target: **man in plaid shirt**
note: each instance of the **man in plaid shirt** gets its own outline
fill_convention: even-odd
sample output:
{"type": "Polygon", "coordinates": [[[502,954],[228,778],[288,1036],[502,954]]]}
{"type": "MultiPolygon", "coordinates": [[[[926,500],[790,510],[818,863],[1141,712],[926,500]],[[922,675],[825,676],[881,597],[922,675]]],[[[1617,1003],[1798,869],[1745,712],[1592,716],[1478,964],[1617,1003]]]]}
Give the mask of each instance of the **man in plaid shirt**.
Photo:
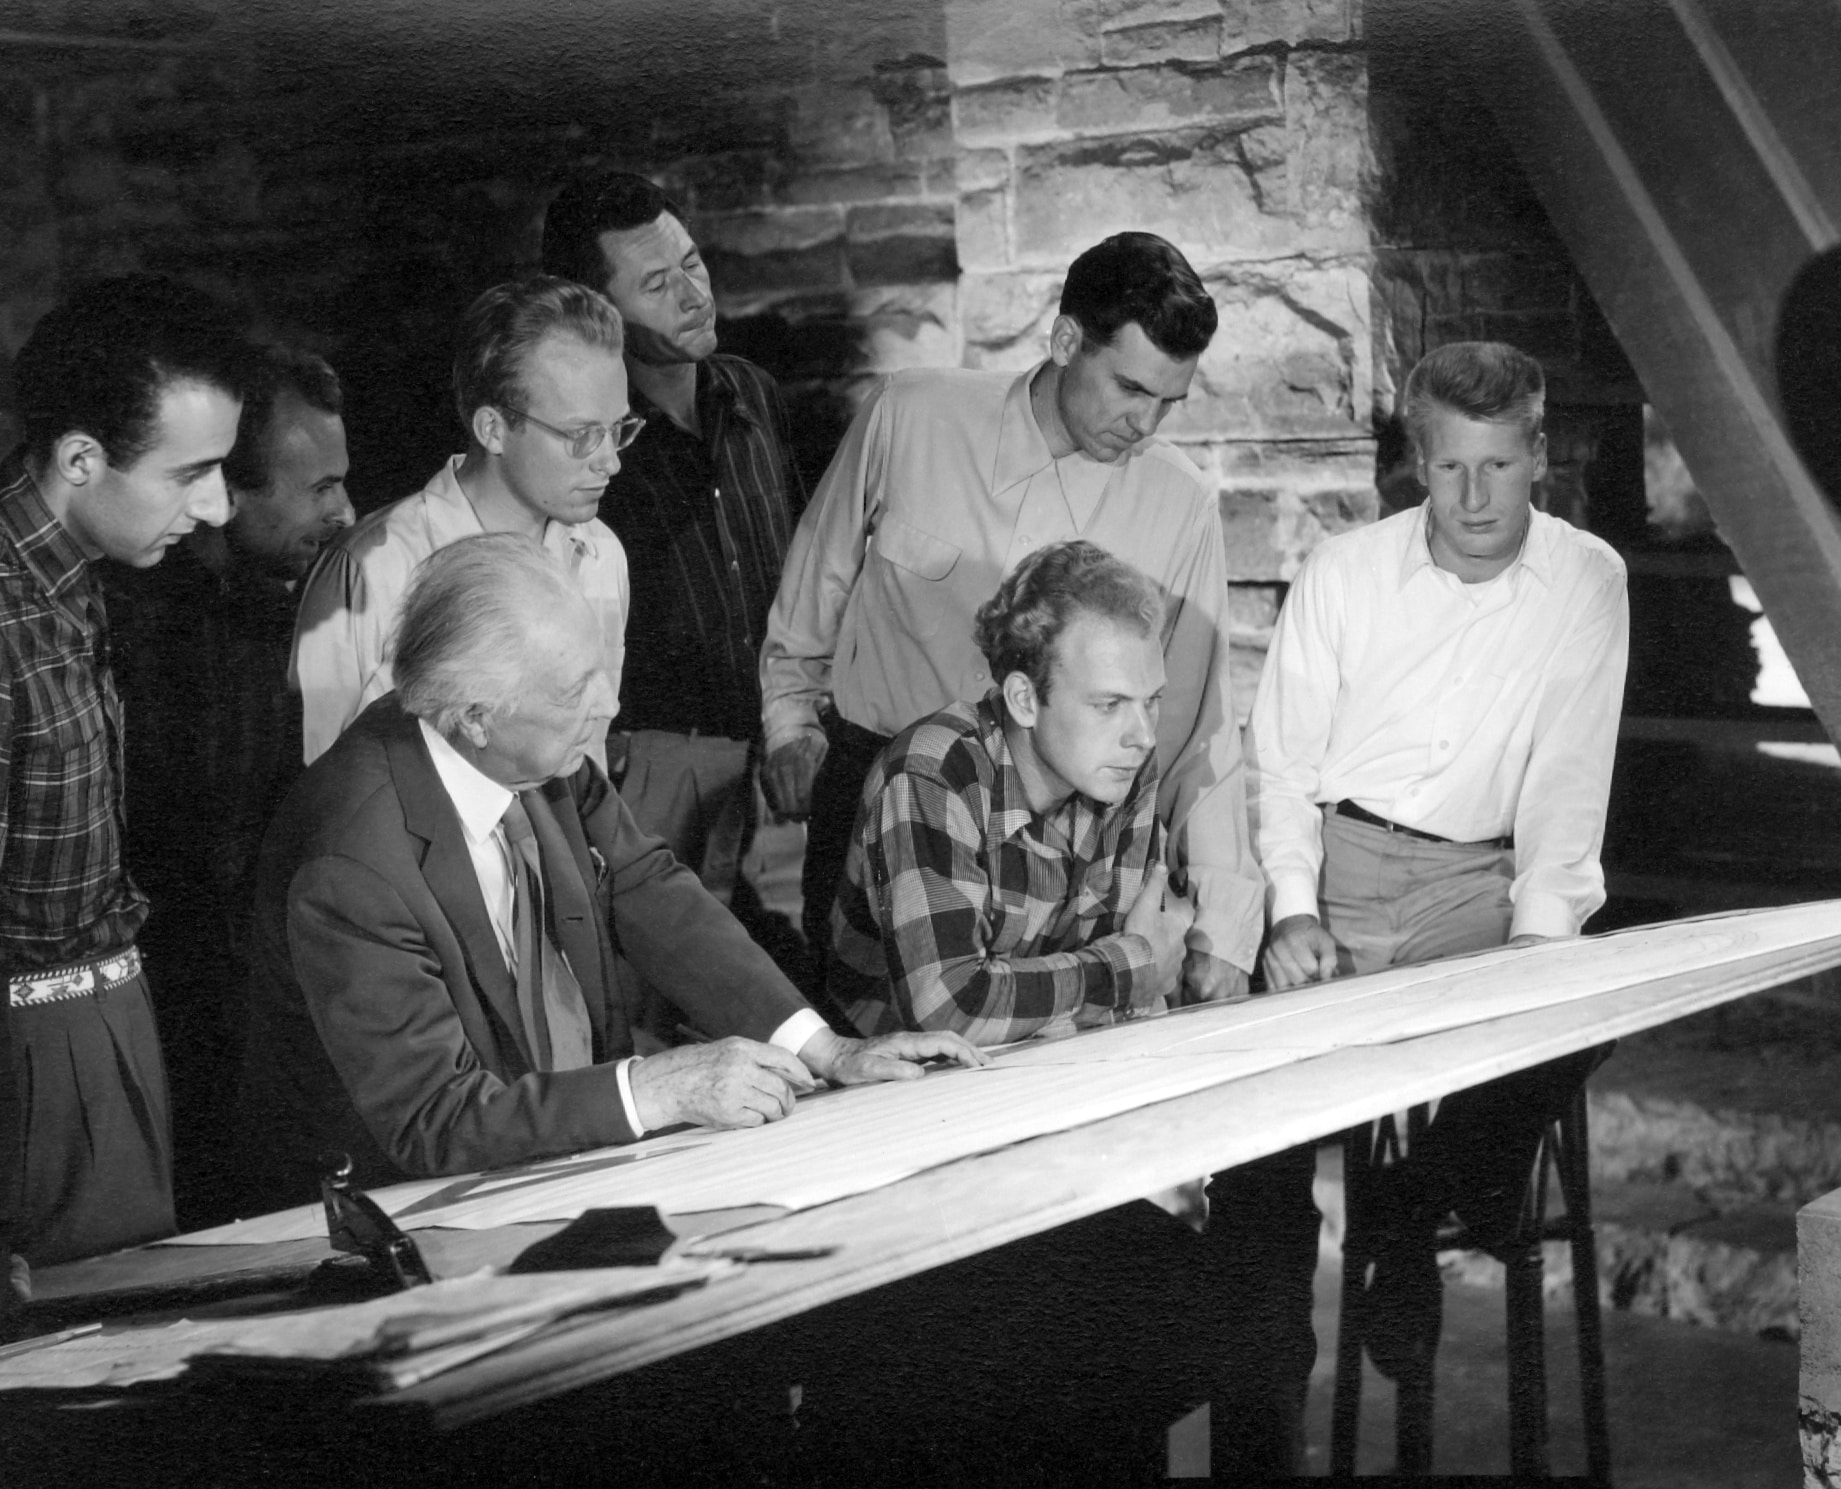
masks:
{"type": "MultiPolygon", "coordinates": [[[[1156,739],[1168,621],[1156,586],[1139,571],[1085,540],[1036,549],[977,612],[974,635],[996,685],[980,702],[952,704],[898,734],[869,772],[832,920],[831,991],[862,1031],[952,1030],[983,1046],[1158,1013],[1179,991],[1192,906],[1169,882],[1157,797],[1156,739]]],[[[853,1390],[913,1377],[910,1331],[886,1366],[871,1354],[881,1323],[940,1310],[979,1320],[968,1341],[949,1329],[929,1334],[924,1373],[954,1383],[953,1410],[987,1399],[1009,1411],[979,1441],[1005,1440],[1017,1461],[1094,1481],[1142,1475],[1155,1460],[1159,1428],[1202,1399],[1211,1401],[1212,1469],[1219,1482],[1292,1473],[1315,1342],[1309,1318],[1319,1216],[1310,1197],[1314,1151],[1307,1145],[1214,1177],[1203,1234],[1137,1201],[991,1252],[932,1280],[914,1280],[851,1315],[853,1390]],[[1045,1279],[1079,1279],[1080,1304],[1044,1309],[1045,1279]]]]}
{"type": "Polygon", "coordinates": [[[7,1175],[0,1207],[16,1220],[11,1244],[29,1263],[45,1264],[159,1238],[173,1229],[168,1088],[136,940],[149,903],[123,863],[122,709],[113,678],[105,603],[94,569],[99,558],[149,568],[198,524],[223,525],[230,509],[221,468],[235,441],[249,361],[237,323],[209,297],[165,280],[139,276],[93,284],[39,321],[13,369],[23,441],[0,465],[0,956],[4,962],[20,1132],[7,1134],[20,1169],[7,1175]]]}
{"type": "Polygon", "coordinates": [[[862,1030],[952,1029],[983,1045],[1070,1031],[1161,1009],[1177,985],[1192,907],[1169,888],[1157,816],[1156,719],[1164,683],[1163,606],[1150,580],[1089,542],[1077,540],[1041,548],[1018,567],[976,617],[976,639],[998,683],[980,702],[954,704],[903,731],[870,771],[833,919],[832,993],[862,1030]]]}

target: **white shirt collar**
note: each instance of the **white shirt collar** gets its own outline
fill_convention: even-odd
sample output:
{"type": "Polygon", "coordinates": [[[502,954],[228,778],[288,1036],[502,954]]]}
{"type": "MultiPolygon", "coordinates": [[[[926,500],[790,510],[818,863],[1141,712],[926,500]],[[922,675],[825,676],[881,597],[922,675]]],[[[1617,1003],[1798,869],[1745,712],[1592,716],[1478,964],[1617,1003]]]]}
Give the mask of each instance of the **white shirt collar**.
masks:
{"type": "Polygon", "coordinates": [[[465,832],[475,844],[484,843],[492,834],[516,793],[486,775],[468,761],[447,741],[422,720],[418,719],[418,725],[438,776],[455,808],[465,832]]]}

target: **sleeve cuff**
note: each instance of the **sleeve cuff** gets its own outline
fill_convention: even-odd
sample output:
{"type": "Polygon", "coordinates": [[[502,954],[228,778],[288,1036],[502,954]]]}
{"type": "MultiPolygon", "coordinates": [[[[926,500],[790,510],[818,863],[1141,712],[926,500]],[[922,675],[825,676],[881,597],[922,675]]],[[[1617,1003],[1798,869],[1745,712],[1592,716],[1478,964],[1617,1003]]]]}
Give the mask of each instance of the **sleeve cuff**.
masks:
{"type": "Polygon", "coordinates": [[[1510,934],[1511,938],[1522,935],[1537,935],[1545,937],[1569,937],[1579,934],[1580,927],[1569,903],[1562,898],[1546,895],[1526,895],[1514,906],[1510,934]]]}
{"type": "Polygon", "coordinates": [[[1270,893],[1271,904],[1270,918],[1272,925],[1295,915],[1308,915],[1321,920],[1321,910],[1315,884],[1301,877],[1283,876],[1273,878],[1270,893]]]}
{"type": "Polygon", "coordinates": [[[639,1118],[631,1084],[630,1070],[642,1057],[632,1056],[620,1060],[616,1066],[616,1080],[625,1115],[636,1139],[644,1136],[646,1131],[639,1118]]]}
{"type": "Polygon", "coordinates": [[[1264,879],[1229,869],[1190,864],[1188,871],[1197,891],[1198,913],[1188,938],[1189,947],[1219,958],[1249,973],[1253,968],[1264,927],[1264,905],[1266,890],[1264,879]]]}
{"type": "Polygon", "coordinates": [[[807,1008],[793,1014],[774,1030],[768,1042],[796,1056],[804,1045],[817,1033],[829,1029],[825,1019],[814,1010],[807,1008]]]}
{"type": "Polygon", "coordinates": [[[1155,963],[1152,947],[1146,938],[1136,933],[1122,932],[1091,943],[1093,948],[1101,951],[1113,974],[1113,995],[1108,1006],[1121,1011],[1133,1006],[1134,994],[1140,974],[1153,968],[1155,963]]]}

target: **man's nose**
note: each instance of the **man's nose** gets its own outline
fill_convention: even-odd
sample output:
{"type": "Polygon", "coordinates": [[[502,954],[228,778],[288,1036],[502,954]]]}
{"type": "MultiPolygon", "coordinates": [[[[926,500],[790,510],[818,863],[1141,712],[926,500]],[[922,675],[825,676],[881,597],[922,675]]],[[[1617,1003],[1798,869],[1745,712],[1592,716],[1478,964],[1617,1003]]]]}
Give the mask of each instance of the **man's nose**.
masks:
{"type": "Polygon", "coordinates": [[[1123,742],[1127,748],[1142,750],[1151,749],[1155,739],[1155,723],[1152,709],[1143,705],[1133,705],[1129,711],[1129,717],[1123,742]]]}
{"type": "Polygon", "coordinates": [[[326,514],[326,524],[334,530],[342,530],[351,527],[355,520],[355,512],[348,495],[342,486],[335,490],[326,514]]]}
{"type": "Polygon", "coordinates": [[[218,468],[199,481],[194,488],[192,499],[186,504],[186,513],[198,523],[216,527],[224,526],[231,514],[232,506],[222,472],[218,468]]]}
{"type": "Polygon", "coordinates": [[[1137,438],[1146,438],[1155,431],[1160,421],[1163,407],[1160,401],[1136,406],[1128,413],[1127,421],[1137,438]]]}
{"type": "Polygon", "coordinates": [[[610,674],[604,668],[596,672],[589,686],[586,703],[589,718],[595,720],[611,720],[617,713],[617,690],[610,674]]]}
{"type": "Polygon", "coordinates": [[[1459,474],[1460,486],[1460,507],[1467,512],[1479,512],[1487,507],[1489,499],[1487,488],[1481,479],[1466,471],[1459,474]]]}
{"type": "Polygon", "coordinates": [[[622,467],[614,436],[611,433],[604,438],[589,458],[589,468],[597,474],[610,477],[622,467]]]}

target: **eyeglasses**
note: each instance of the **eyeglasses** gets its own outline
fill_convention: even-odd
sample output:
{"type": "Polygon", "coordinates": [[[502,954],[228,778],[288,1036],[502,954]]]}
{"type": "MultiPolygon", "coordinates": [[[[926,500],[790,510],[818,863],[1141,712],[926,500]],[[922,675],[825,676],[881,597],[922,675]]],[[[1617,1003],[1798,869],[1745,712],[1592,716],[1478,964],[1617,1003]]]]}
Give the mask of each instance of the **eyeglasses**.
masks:
{"type": "Polygon", "coordinates": [[[624,450],[633,443],[646,424],[645,418],[630,413],[611,425],[597,424],[574,430],[560,428],[544,421],[527,411],[504,404],[503,411],[522,418],[560,439],[570,456],[577,459],[585,459],[593,455],[608,437],[612,437],[614,451],[624,450]]]}

